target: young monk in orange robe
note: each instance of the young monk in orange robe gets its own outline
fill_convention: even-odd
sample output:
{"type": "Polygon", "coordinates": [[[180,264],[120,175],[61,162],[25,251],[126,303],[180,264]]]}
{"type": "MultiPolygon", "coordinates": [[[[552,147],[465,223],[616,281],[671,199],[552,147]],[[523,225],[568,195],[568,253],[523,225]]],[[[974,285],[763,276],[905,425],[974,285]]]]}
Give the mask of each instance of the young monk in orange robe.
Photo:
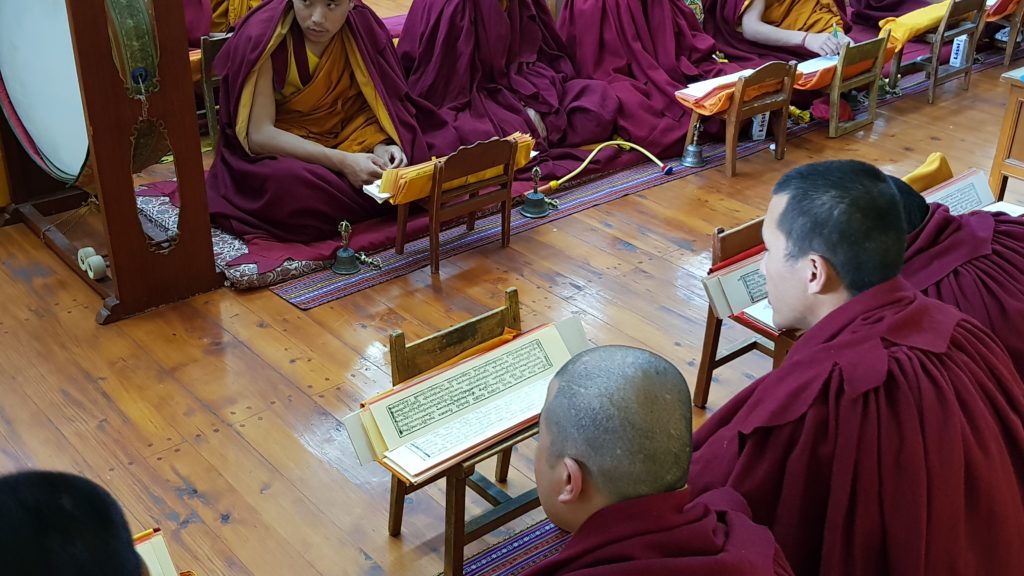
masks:
{"type": "MultiPolygon", "coordinates": [[[[222,75],[220,116],[222,136],[206,183],[213,224],[243,239],[260,269],[272,268],[287,258],[308,260],[329,258],[337,246],[339,221],[347,219],[352,225],[393,213],[389,205],[380,205],[362,191],[362,186],[380,178],[384,169],[403,165],[407,158],[420,163],[436,153],[446,153],[457,148],[455,135],[433,109],[410,96],[391,39],[384,25],[362,2],[350,0],[266,0],[245,18],[218,58],[215,66],[222,75]]],[[[388,242],[384,236],[363,242],[358,235],[353,240],[355,249],[370,249],[388,242]]],[[[388,231],[393,235],[393,218],[388,231]]]]}
{"type": "Polygon", "coordinates": [[[850,41],[844,34],[850,29],[844,0],[708,0],[704,5],[705,12],[704,29],[715,41],[717,47],[734,63],[744,67],[755,67],[772,60],[806,60],[817,56],[839,54],[842,43],[850,41]]]}

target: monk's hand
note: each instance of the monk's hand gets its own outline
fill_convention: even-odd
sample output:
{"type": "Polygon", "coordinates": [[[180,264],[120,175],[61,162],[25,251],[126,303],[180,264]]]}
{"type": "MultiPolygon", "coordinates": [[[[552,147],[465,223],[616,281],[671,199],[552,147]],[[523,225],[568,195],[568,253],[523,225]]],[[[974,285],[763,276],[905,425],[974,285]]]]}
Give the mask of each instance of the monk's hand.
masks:
{"type": "Polygon", "coordinates": [[[339,151],[341,155],[337,163],[338,171],[342,173],[354,186],[359,187],[375,182],[381,178],[384,170],[388,167],[385,161],[374,154],[362,153],[349,153],[339,151]]]}
{"type": "Polygon", "coordinates": [[[844,35],[838,38],[829,33],[815,33],[808,35],[804,42],[804,46],[810,51],[823,56],[830,56],[839,54],[841,46],[844,40],[848,41],[844,35]]]}
{"type": "Polygon", "coordinates": [[[387,164],[387,169],[403,167],[407,164],[407,160],[402,150],[398,145],[385,143],[380,143],[375,146],[374,151],[374,155],[381,159],[387,164]]]}

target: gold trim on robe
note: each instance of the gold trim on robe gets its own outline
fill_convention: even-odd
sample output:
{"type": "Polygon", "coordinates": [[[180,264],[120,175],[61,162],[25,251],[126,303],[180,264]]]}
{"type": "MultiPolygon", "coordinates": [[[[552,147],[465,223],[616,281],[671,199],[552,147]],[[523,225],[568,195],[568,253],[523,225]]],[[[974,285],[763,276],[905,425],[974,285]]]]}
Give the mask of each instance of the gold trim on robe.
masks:
{"type": "Polygon", "coordinates": [[[383,129],[374,112],[368,104],[339,35],[332,38],[319,58],[306,50],[306,62],[294,56],[294,51],[304,49],[293,44],[291,34],[286,40],[289,57],[288,69],[283,91],[276,96],[276,127],[326,147],[353,153],[371,152],[376,145],[391,138],[383,129]],[[308,63],[308,69],[301,74],[297,67],[299,62],[308,63]],[[305,74],[312,76],[308,84],[304,86],[299,78],[305,74]]]}

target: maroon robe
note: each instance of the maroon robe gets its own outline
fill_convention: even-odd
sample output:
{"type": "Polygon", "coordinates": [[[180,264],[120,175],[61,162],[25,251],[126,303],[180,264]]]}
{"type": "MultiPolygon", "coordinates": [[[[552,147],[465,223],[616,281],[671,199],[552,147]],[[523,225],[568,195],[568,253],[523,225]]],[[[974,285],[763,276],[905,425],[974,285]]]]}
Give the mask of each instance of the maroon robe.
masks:
{"type": "Polygon", "coordinates": [[[689,490],[658,494],[620,502],[596,512],[572,535],[567,545],[558,554],[529,570],[522,576],[603,576],[626,575],[651,576],[753,576],[792,575],[791,571],[768,529],[753,523],[749,517],[749,509],[741,496],[731,489],[726,488],[712,491],[692,500],[689,490]]]}
{"type": "Polygon", "coordinates": [[[188,46],[191,48],[200,48],[200,38],[210,35],[212,20],[212,11],[210,0],[182,0],[183,7],[185,12],[185,19],[186,31],[188,38],[188,46]]]}
{"type": "Polygon", "coordinates": [[[898,17],[910,12],[930,5],[929,0],[849,0],[849,8],[850,18],[853,23],[864,26],[877,28],[880,21],[886,18],[898,17]]]}
{"type": "MultiPolygon", "coordinates": [[[[350,183],[342,174],[294,158],[269,155],[251,155],[244,149],[235,130],[243,87],[268,46],[285,12],[292,9],[292,0],[266,0],[241,20],[231,41],[226,44],[215,63],[222,76],[220,107],[221,135],[215,159],[206,180],[212,223],[246,241],[251,253],[247,260],[259,264],[261,270],[274,267],[285,259],[322,260],[329,258],[338,244],[337,224],[344,218],[354,225],[353,249],[380,247],[393,239],[394,213],[390,204],[381,205],[350,183]],[[370,244],[359,239],[363,227],[357,225],[378,216],[387,217],[390,235],[377,234],[370,244]]],[[[400,144],[411,164],[428,160],[434,152],[457,148],[456,136],[431,107],[409,94],[388,30],[369,8],[357,1],[346,21],[372,80],[397,131],[400,144]]],[[[287,61],[274,55],[275,84],[282,85],[287,61]]],[[[287,50],[284,41],[276,49],[287,50]]]]}
{"type": "Polygon", "coordinates": [[[610,140],[613,135],[618,102],[605,82],[578,78],[544,0],[510,0],[506,13],[499,0],[413,0],[397,48],[412,92],[435,106],[454,128],[464,145],[517,132],[532,134],[537,140],[535,149],[556,162],[565,160],[564,166],[545,166],[545,179],[561,176],[576,167],[585,154],[573,154],[569,149],[610,140]],[[523,106],[535,109],[545,125],[547,138],[543,139],[523,106]]]}
{"type": "Polygon", "coordinates": [[[797,576],[840,575],[1024,574],[1024,424],[1024,387],[1002,347],[986,329],[953,308],[919,294],[905,281],[897,277],[860,294],[825,317],[795,344],[782,366],[751,384],[716,412],[695,434],[691,489],[698,495],[726,485],[739,491],[751,506],[753,520],[770,528],[797,576]]]}
{"type": "Polygon", "coordinates": [[[606,81],[619,100],[618,131],[623,138],[646,148],[661,157],[682,154],[691,112],[676,99],[674,93],[693,82],[728,74],[741,70],[737,65],[717,62],[713,57],[716,48],[713,39],[704,33],[692,9],[681,0],[568,0],[562,8],[558,29],[566,43],[569,54],[581,76],[606,81]]]}
{"type": "Polygon", "coordinates": [[[919,227],[909,235],[902,276],[915,288],[927,296],[954,306],[990,330],[1006,349],[1019,374],[1024,375],[1024,338],[1021,334],[1021,324],[1024,320],[1024,219],[1003,214],[979,211],[957,216],[950,214],[948,207],[940,204],[931,204],[929,214],[919,227]]]}

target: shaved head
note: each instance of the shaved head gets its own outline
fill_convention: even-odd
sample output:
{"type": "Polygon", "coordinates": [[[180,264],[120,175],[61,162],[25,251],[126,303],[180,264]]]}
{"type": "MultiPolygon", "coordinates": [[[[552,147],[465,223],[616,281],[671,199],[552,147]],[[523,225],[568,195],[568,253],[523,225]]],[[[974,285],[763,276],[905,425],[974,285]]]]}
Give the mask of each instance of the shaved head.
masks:
{"type": "Polygon", "coordinates": [[[547,437],[546,458],[551,462],[565,458],[576,460],[594,485],[613,502],[680,489],[686,485],[691,452],[692,419],[691,396],[683,375],[669,361],[650,351],[624,346],[603,346],[590,349],[574,356],[556,374],[541,416],[541,433],[547,437]]]}

